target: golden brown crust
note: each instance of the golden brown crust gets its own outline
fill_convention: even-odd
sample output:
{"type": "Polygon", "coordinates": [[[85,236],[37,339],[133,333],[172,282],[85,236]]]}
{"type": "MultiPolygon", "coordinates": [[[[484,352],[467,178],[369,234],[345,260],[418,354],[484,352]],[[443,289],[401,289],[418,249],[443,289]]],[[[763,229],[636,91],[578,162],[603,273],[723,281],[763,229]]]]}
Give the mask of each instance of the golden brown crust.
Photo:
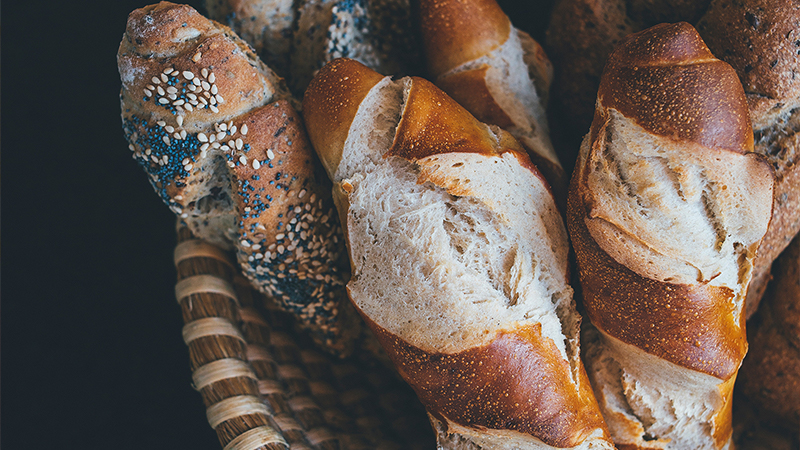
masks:
{"type": "Polygon", "coordinates": [[[483,56],[503,44],[508,38],[511,31],[511,23],[495,0],[417,0],[419,10],[420,26],[431,78],[434,79],[455,67],[483,56]],[[470,30],[467,34],[458,30],[470,30]]]}
{"type": "Polygon", "coordinates": [[[741,85],[732,68],[714,57],[691,25],[682,22],[675,24],[661,24],[626,37],[609,57],[599,88],[598,97],[604,108],[614,108],[650,132],[679,141],[690,141],[712,148],[726,149],[737,152],[752,151],[753,137],[748,108],[741,85]]]}
{"type": "Polygon", "coordinates": [[[530,435],[549,445],[561,448],[579,445],[598,429],[603,430],[603,437],[608,435],[585,371],[581,365],[577,387],[569,378],[570,368],[551,339],[542,337],[539,324],[502,332],[488,344],[453,354],[431,353],[410,345],[363,316],[403,378],[412,386],[428,411],[444,422],[444,418],[460,425],[477,429],[510,430],[530,435]]]}
{"type": "Polygon", "coordinates": [[[489,90],[485,80],[489,66],[485,64],[477,68],[459,72],[437,79],[435,84],[482,122],[494,124],[503,128],[507,128],[515,125],[511,119],[497,103],[489,90]]]}
{"type": "Polygon", "coordinates": [[[579,265],[579,271],[585,306],[593,324],[608,334],[624,342],[635,346],[651,354],[681,366],[726,380],[735,375],[747,350],[747,343],[740,323],[735,319],[736,313],[731,307],[733,294],[730,289],[705,285],[684,285],[665,283],[645,278],[616,262],[592,239],[584,221],[587,215],[581,180],[575,176],[570,189],[567,212],[567,223],[579,265]]]}
{"type": "Polygon", "coordinates": [[[344,58],[332,61],[324,66],[313,79],[306,90],[303,101],[303,114],[310,139],[328,174],[332,179],[341,159],[345,141],[354,118],[362,101],[371,89],[384,77],[356,61],[344,58]]]}

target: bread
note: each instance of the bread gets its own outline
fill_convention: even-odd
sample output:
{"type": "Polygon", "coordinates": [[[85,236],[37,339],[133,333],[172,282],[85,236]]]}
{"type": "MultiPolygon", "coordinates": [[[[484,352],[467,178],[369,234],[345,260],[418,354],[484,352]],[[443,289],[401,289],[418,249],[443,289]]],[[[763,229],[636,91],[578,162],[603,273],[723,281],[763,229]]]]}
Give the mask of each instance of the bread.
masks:
{"type": "Polygon", "coordinates": [[[252,46],[261,60],[277,73],[284,77],[288,75],[293,31],[296,15],[293,0],[205,0],[205,6],[209,17],[232,28],[243,40],[252,46]]]}
{"type": "Polygon", "coordinates": [[[437,432],[439,449],[612,448],[579,357],[579,322],[567,277],[567,235],[547,184],[516,141],[506,131],[480,123],[434,85],[420,78],[391,79],[346,58],[328,63],[311,82],[303,101],[303,113],[313,145],[334,183],[333,193],[345,228],[353,275],[347,287],[351,299],[402,375],[420,397],[437,432]]]}
{"type": "Polygon", "coordinates": [[[662,22],[682,20],[697,24],[697,29],[713,54],[734,68],[744,87],[755,134],[755,151],[765,156],[773,167],[776,182],[773,201],[774,217],[760,249],[747,299],[746,315],[750,318],[755,311],[769,279],[772,262],[800,230],[800,172],[795,162],[800,152],[800,61],[798,57],[798,24],[800,20],[800,5],[782,0],[704,0],[689,2],[682,0],[643,1],[601,0],[559,0],[554,8],[547,36],[548,51],[556,66],[556,81],[553,87],[555,103],[563,106],[563,116],[558,123],[568,127],[567,134],[577,135],[587,128],[593,113],[594,97],[606,59],[616,43],[628,34],[662,22]]]}
{"type": "Polygon", "coordinates": [[[758,411],[762,422],[775,426],[780,426],[794,434],[794,439],[800,439],[800,237],[796,237],[791,244],[775,263],[775,278],[755,319],[748,323],[748,337],[750,344],[750,351],[742,366],[741,375],[737,387],[758,411]]]}
{"type": "Polygon", "coordinates": [[[531,159],[543,173],[552,186],[562,211],[565,203],[567,179],[549,137],[549,128],[545,112],[553,68],[542,47],[526,33],[515,28],[495,0],[417,0],[418,19],[430,78],[439,87],[482,122],[499,126],[510,132],[526,149],[531,159]]]}
{"type": "Polygon", "coordinates": [[[197,236],[235,252],[244,274],[263,292],[271,296],[283,309],[292,312],[320,345],[338,354],[347,354],[358,332],[357,318],[346,299],[344,284],[348,275],[341,233],[325,175],[318,167],[300,118],[292,106],[293,102],[282,83],[229,28],[208,20],[189,7],[162,2],[132,12],[117,57],[122,86],[121,101],[123,127],[135,160],[141,165],[158,195],[197,236]]]}
{"type": "Polygon", "coordinates": [[[800,230],[800,167],[796,162],[800,157],[800,45],[800,4],[778,0],[753,0],[743,1],[720,0],[712,2],[704,16],[698,24],[698,30],[712,51],[735,69],[745,89],[755,134],[755,151],[768,159],[773,168],[776,181],[773,198],[773,219],[760,247],[754,270],[753,281],[747,299],[747,317],[751,316],[756,310],[769,280],[772,263],[800,230]]]}
{"type": "Polygon", "coordinates": [[[713,57],[691,24],[662,24],[626,37],[609,57],[598,92],[594,121],[581,149],[569,193],[568,226],[576,254],[586,310],[594,328],[585,340],[587,370],[617,448],[715,449],[730,448],[731,426],[731,395],[736,374],[747,349],[744,325],[744,301],[757,248],[770,220],[773,179],[770,168],[762,156],[753,153],[753,138],[744,91],[731,67],[713,57]]]}
{"type": "Polygon", "coordinates": [[[206,5],[212,18],[228,24],[263,55],[268,62],[273,61],[279,62],[279,73],[286,78],[293,92],[301,96],[315,72],[327,62],[338,57],[347,57],[358,60],[375,70],[395,74],[405,74],[415,70],[418,63],[418,47],[415,33],[411,32],[409,0],[301,0],[296,2],[281,0],[206,0],[206,5]]]}

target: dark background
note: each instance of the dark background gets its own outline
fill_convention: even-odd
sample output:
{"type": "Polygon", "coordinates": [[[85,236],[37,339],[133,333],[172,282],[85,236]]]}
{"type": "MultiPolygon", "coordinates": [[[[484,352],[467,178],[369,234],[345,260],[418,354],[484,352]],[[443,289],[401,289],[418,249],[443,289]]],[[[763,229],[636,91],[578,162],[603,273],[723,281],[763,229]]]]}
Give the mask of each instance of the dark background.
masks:
{"type": "MultiPolygon", "coordinates": [[[[128,13],[147,1],[110,0],[93,2],[19,1],[4,1],[1,16],[1,118],[2,171],[1,234],[2,279],[0,377],[0,442],[6,449],[75,448],[156,449],[221,449],[216,436],[208,424],[199,394],[192,390],[188,353],[181,337],[182,320],[174,295],[175,274],[171,254],[175,243],[173,215],[159,200],[130,156],[121,128],[118,94],[120,85],[115,58],[128,13]]],[[[542,42],[552,0],[500,0],[514,24],[542,42]]],[[[189,3],[203,11],[200,0],[189,3]]]]}

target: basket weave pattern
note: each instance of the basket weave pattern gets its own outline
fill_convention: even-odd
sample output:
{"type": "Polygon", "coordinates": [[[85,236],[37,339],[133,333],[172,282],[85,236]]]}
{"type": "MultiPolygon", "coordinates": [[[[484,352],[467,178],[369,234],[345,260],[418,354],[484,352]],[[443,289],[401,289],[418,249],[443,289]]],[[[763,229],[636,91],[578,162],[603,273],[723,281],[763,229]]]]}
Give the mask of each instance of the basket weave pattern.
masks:
{"type": "Polygon", "coordinates": [[[232,257],[217,247],[195,238],[187,228],[179,228],[175,257],[178,279],[176,294],[184,322],[183,337],[188,347],[193,382],[205,405],[209,422],[225,450],[334,449],[361,449],[430,448],[434,447],[434,438],[423,409],[412,391],[389,369],[363,353],[348,360],[338,360],[314,349],[310,341],[292,330],[290,317],[272,306],[264,296],[252,289],[248,281],[238,275],[232,257]]]}

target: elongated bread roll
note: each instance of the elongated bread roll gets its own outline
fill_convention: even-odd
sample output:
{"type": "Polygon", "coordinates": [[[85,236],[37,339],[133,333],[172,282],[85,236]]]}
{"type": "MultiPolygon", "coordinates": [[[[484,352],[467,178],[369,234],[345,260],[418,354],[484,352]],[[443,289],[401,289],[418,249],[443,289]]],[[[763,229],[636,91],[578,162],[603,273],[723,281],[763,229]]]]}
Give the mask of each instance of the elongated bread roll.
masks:
{"type": "Polygon", "coordinates": [[[591,133],[585,138],[570,189],[568,223],[576,253],[587,312],[596,329],[585,342],[587,368],[610,430],[619,448],[714,449],[729,448],[731,433],[731,394],[736,374],[747,349],[743,309],[755,254],[769,222],[772,202],[772,175],[767,162],[753,151],[753,138],[744,92],[732,68],[712,56],[695,30],[685,23],[659,25],[627,37],[611,55],[602,79],[591,133]]]}
{"type": "Polygon", "coordinates": [[[348,271],[336,213],[331,200],[329,184],[315,160],[300,119],[280,78],[259,61],[248,45],[226,27],[206,19],[190,7],[164,2],[136,10],[130,15],[118,55],[118,65],[122,83],[121,100],[123,127],[134,158],[145,171],[158,195],[198,237],[235,251],[244,274],[263,292],[273,297],[278,305],[294,314],[320,345],[338,354],[351,352],[358,330],[358,318],[350,307],[343,288],[348,271]]]}
{"type": "Polygon", "coordinates": [[[612,448],[579,356],[579,323],[567,277],[567,234],[547,184],[518,143],[506,131],[482,124],[432,84],[418,77],[391,80],[354,61],[341,58],[326,65],[313,80],[305,94],[303,110],[313,144],[334,183],[334,196],[345,227],[353,275],[347,286],[350,297],[406,381],[417,391],[438,433],[438,447],[458,449],[491,448],[499,449],[612,448]]]}
{"type": "Polygon", "coordinates": [[[565,204],[567,178],[551,142],[545,108],[553,73],[552,66],[541,46],[526,33],[515,28],[495,0],[416,0],[423,44],[429,72],[434,83],[482,122],[499,126],[512,134],[526,149],[530,157],[551,184],[561,207],[565,204]]]}

